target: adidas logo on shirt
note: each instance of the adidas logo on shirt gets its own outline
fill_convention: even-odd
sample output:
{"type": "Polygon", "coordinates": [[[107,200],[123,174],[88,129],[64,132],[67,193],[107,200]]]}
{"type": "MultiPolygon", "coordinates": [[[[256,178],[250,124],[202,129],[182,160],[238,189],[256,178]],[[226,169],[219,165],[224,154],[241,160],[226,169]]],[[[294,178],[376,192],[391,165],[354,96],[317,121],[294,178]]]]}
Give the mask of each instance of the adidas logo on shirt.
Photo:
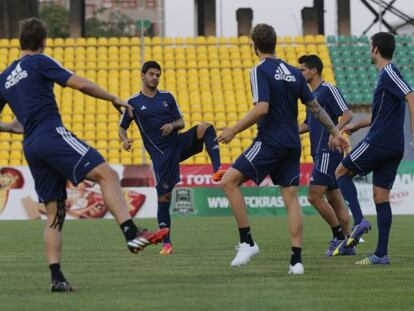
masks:
{"type": "Polygon", "coordinates": [[[146,110],[148,108],[144,105],[140,108],[141,112],[142,110],[146,110]]]}
{"type": "Polygon", "coordinates": [[[295,76],[291,73],[287,67],[282,63],[280,63],[278,67],[274,76],[275,79],[278,80],[283,80],[289,82],[295,82],[296,80],[295,76]]]}
{"type": "Polygon", "coordinates": [[[16,67],[6,79],[5,88],[6,89],[8,89],[13,86],[17,84],[20,80],[25,78],[28,76],[27,71],[21,69],[20,64],[19,62],[16,67]]]}

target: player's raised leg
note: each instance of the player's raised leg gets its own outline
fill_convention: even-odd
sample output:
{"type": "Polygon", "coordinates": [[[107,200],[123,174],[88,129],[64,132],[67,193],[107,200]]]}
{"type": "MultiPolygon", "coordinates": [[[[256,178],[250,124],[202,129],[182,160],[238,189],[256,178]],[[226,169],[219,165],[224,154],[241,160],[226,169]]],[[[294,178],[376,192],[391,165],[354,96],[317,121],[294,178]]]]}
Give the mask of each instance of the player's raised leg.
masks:
{"type": "Polygon", "coordinates": [[[354,183],[353,179],[356,174],[348,169],[342,164],[339,164],[338,168],[337,168],[335,173],[338,185],[349,208],[353,216],[354,222],[354,226],[358,226],[363,220],[363,216],[361,208],[358,199],[357,191],[354,183]]]}
{"type": "Polygon", "coordinates": [[[205,122],[201,122],[197,127],[197,137],[200,141],[203,138],[206,149],[211,161],[213,168],[214,173],[212,177],[213,181],[219,182],[223,176],[227,171],[221,167],[220,150],[219,145],[217,141],[217,137],[215,127],[211,123],[205,122]]]}
{"type": "Polygon", "coordinates": [[[162,241],[164,237],[168,234],[168,228],[161,229],[158,231],[152,232],[138,228],[128,213],[128,207],[121,190],[118,174],[106,163],[102,163],[93,169],[87,174],[86,178],[96,182],[100,185],[102,191],[104,202],[120,226],[126,240],[128,248],[131,252],[136,253],[151,244],[156,244],[162,241]]]}
{"type": "Polygon", "coordinates": [[[240,242],[237,248],[237,252],[236,256],[231,263],[233,267],[247,264],[251,258],[259,253],[259,249],[257,245],[254,241],[251,234],[250,229],[246,206],[243,195],[240,188],[241,184],[248,179],[240,172],[232,167],[224,176],[220,184],[228,198],[239,229],[240,238],[240,242]]]}
{"type": "Polygon", "coordinates": [[[346,247],[351,247],[356,245],[363,234],[368,232],[371,228],[371,224],[367,220],[363,218],[362,212],[358,200],[357,191],[354,183],[352,179],[356,174],[355,172],[349,169],[342,164],[347,163],[346,165],[351,165],[351,156],[354,152],[356,153],[359,149],[358,145],[352,152],[345,157],[344,161],[340,164],[336,170],[335,174],[337,179],[337,182],[345,199],[348,203],[348,205],[354,218],[355,225],[349,237],[346,241],[346,247]]]}

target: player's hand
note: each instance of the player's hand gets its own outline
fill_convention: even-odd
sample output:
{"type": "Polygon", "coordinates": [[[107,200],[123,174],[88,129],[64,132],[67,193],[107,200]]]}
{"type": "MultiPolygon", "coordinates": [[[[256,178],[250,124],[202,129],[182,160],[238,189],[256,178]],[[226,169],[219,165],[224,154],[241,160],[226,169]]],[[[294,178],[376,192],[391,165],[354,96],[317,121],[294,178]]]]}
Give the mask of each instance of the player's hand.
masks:
{"type": "Polygon", "coordinates": [[[124,150],[129,151],[131,150],[133,139],[127,138],[129,139],[125,139],[123,142],[123,146],[124,150]]]}
{"type": "Polygon", "coordinates": [[[357,128],[355,123],[350,123],[346,125],[342,128],[342,132],[347,133],[345,134],[351,135],[359,129],[357,128]]]}
{"type": "Polygon", "coordinates": [[[162,136],[166,136],[170,134],[174,129],[174,125],[171,123],[169,123],[164,125],[159,129],[161,130],[161,134],[162,136]]]}
{"type": "Polygon", "coordinates": [[[221,128],[222,131],[218,137],[216,138],[219,143],[222,143],[227,144],[231,142],[235,136],[236,134],[232,129],[228,128],[221,128]]]}
{"type": "Polygon", "coordinates": [[[341,153],[345,152],[349,147],[349,144],[348,140],[339,133],[334,136],[330,135],[328,144],[330,149],[335,150],[336,150],[341,153]]]}
{"type": "Polygon", "coordinates": [[[9,123],[3,122],[0,121],[0,132],[7,132],[11,133],[22,134],[24,129],[20,122],[15,119],[13,121],[9,123]]]}
{"type": "Polygon", "coordinates": [[[12,133],[21,134],[23,134],[24,130],[24,129],[21,123],[16,119],[14,119],[11,123],[11,129],[12,133]]]}
{"type": "Polygon", "coordinates": [[[118,109],[118,111],[121,115],[123,112],[121,108],[123,107],[127,109],[130,116],[130,117],[134,116],[132,114],[133,107],[131,105],[117,97],[113,100],[112,104],[117,111],[118,109]]]}

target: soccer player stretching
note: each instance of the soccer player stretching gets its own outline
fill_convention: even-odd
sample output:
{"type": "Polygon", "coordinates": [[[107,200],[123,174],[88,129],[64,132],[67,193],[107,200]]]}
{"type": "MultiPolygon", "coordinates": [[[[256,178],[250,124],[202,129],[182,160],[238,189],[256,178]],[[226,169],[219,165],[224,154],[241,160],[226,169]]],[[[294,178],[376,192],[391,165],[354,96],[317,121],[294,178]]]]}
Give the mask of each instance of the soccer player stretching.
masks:
{"type": "Polygon", "coordinates": [[[252,238],[244,199],[240,189],[241,184],[249,179],[258,184],[268,175],[272,178],[273,184],[281,186],[281,192],[288,211],[288,224],[291,237],[292,253],[289,270],[289,274],[303,274],[304,270],[301,258],[303,227],[303,221],[297,193],[299,181],[301,148],[298,130],[297,117],[297,101],[300,97],[302,103],[307,105],[318,120],[325,126],[333,136],[332,145],[338,148],[343,148],[347,146],[347,142],[341,135],[328,115],[320,106],[312,94],[301,72],[296,68],[275,57],[276,34],[272,26],[264,24],[258,24],[253,28],[251,36],[255,51],[260,60],[259,64],[252,69],[251,74],[252,93],[255,105],[253,109],[241,120],[235,125],[229,128],[225,128],[218,138],[219,142],[228,143],[234,138],[236,134],[248,128],[258,122],[258,133],[251,146],[239,156],[231,168],[223,177],[221,184],[229,200],[239,228],[240,238],[237,254],[230,266],[239,266],[245,264],[255,255],[259,253],[259,248],[252,238]]]}
{"type": "MultiPolygon", "coordinates": [[[[330,134],[316,118],[307,109],[307,114],[305,122],[299,125],[299,133],[310,132],[311,152],[314,162],[314,166],[310,183],[308,199],[311,204],[317,209],[320,214],[330,226],[333,234],[333,239],[330,241],[326,256],[332,256],[334,251],[350,232],[350,219],[349,214],[341,193],[336,182],[335,171],[343,158],[342,154],[335,150],[330,150],[328,144],[330,134]],[[326,194],[327,202],[325,199],[326,194]]],[[[337,127],[339,131],[352,119],[353,115],[349,109],[340,91],[334,86],[324,81],[321,76],[323,68],[323,64],[320,58],[316,55],[303,55],[298,60],[302,74],[312,89],[312,93],[318,100],[322,108],[326,111],[337,127]],[[339,122],[338,117],[342,117],[339,122]]],[[[344,250],[342,255],[355,255],[355,247],[344,250]]]]}
{"type": "MultiPolygon", "coordinates": [[[[203,150],[203,145],[205,145],[213,166],[214,173],[212,179],[216,182],[220,181],[225,172],[221,167],[219,147],[216,141],[216,130],[210,123],[202,122],[183,133],[177,132],[185,127],[183,117],[172,94],[166,91],[157,90],[161,73],[161,66],[156,61],[149,61],[143,64],[141,77],[142,81],[142,90],[127,101],[134,109],[132,117],[126,109],[120,121],[119,133],[124,149],[130,151],[133,141],[127,137],[127,130],[132,121],[136,122],[142,137],[145,148],[151,157],[158,198],[157,220],[160,228],[170,228],[171,220],[169,208],[171,200],[171,191],[180,180],[179,163],[203,150]]],[[[169,256],[172,252],[171,238],[168,234],[164,239],[164,244],[160,254],[169,256]]]]}
{"type": "MultiPolygon", "coordinates": [[[[347,193],[357,198],[356,189],[352,179],[356,174],[363,175],[373,172],[373,195],[377,213],[378,238],[377,247],[375,253],[356,263],[361,265],[384,264],[389,264],[388,251],[388,243],[392,220],[392,214],[389,197],[404,150],[404,133],[403,129],[406,101],[410,112],[412,139],[414,139],[414,95],[409,85],[404,81],[398,68],[391,62],[395,48],[395,38],[391,33],[380,32],[371,37],[371,63],[375,65],[379,71],[376,87],[374,92],[371,117],[345,126],[344,131],[351,134],[361,128],[370,126],[369,132],[362,140],[344,159],[336,171],[337,181],[343,194],[347,193]]],[[[356,244],[363,233],[371,229],[371,224],[364,218],[354,229],[350,237],[338,246],[338,252],[342,249],[356,244]]],[[[359,205],[357,199],[355,203],[359,205]]]]}
{"type": "Polygon", "coordinates": [[[123,197],[117,173],[110,167],[96,150],[77,138],[63,126],[58,110],[53,92],[53,82],[79,90],[86,94],[112,102],[117,108],[130,106],[90,81],[82,78],[63,68],[52,58],[43,54],[47,36],[47,24],[36,18],[30,18],[21,24],[20,34],[21,58],[13,62],[0,76],[0,109],[8,103],[24,129],[23,150],[35,183],[35,187],[40,202],[46,204],[47,220],[44,232],[44,239],[47,258],[51,272],[51,290],[61,292],[72,291],[72,287],[65,278],[60,267],[62,236],[62,229],[65,217],[66,184],[68,179],[75,185],[86,179],[96,182],[100,185],[105,203],[119,224],[127,242],[127,246],[131,252],[136,253],[148,245],[160,242],[169,230],[153,232],[142,230],[136,227],[128,212],[128,207],[123,197]]]}

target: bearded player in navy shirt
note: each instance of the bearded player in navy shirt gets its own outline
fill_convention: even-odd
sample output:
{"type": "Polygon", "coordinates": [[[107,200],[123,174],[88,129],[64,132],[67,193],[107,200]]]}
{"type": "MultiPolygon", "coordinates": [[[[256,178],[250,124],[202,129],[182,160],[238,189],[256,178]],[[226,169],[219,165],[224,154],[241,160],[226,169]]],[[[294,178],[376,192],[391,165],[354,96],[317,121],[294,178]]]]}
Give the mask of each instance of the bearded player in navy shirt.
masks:
{"type": "MultiPolygon", "coordinates": [[[[336,171],[337,181],[343,193],[347,192],[356,197],[356,189],[352,179],[356,174],[363,175],[373,172],[373,194],[377,212],[378,240],[375,253],[355,264],[364,265],[389,264],[388,249],[388,243],[392,220],[392,213],[390,203],[390,191],[393,185],[399,165],[404,153],[404,125],[405,107],[407,103],[410,111],[411,127],[411,138],[414,139],[414,95],[411,88],[404,80],[397,66],[391,62],[395,48],[395,38],[391,33],[378,32],[371,39],[371,63],[376,65],[379,72],[376,87],[374,92],[371,117],[345,126],[344,131],[350,134],[362,128],[370,126],[369,132],[362,140],[344,159],[336,171]]],[[[339,250],[356,244],[361,235],[371,229],[371,224],[364,218],[354,229],[350,237],[338,246],[339,250]]],[[[354,205],[359,205],[357,199],[354,205]]]]}
{"type": "Polygon", "coordinates": [[[47,24],[36,18],[31,18],[22,22],[20,32],[21,58],[13,62],[0,76],[0,110],[7,102],[24,129],[24,138],[23,145],[24,153],[35,183],[35,187],[40,202],[46,204],[47,220],[44,233],[47,258],[51,272],[51,290],[62,292],[72,291],[72,287],[65,278],[60,267],[62,229],[65,217],[66,184],[68,179],[75,185],[86,179],[99,183],[101,188],[105,204],[118,222],[127,242],[127,246],[131,252],[136,253],[148,245],[160,242],[167,233],[168,229],[152,232],[140,229],[136,227],[128,212],[128,206],[124,199],[117,174],[96,150],[77,138],[63,126],[53,92],[54,83],[76,89],[88,95],[112,102],[117,109],[121,107],[133,108],[115,96],[109,93],[90,81],[80,77],[65,69],[54,59],[43,54],[47,37],[47,24]]]}
{"type": "MultiPolygon", "coordinates": [[[[337,167],[343,159],[343,155],[339,152],[335,150],[330,150],[328,143],[330,134],[308,109],[305,122],[299,125],[299,133],[309,132],[311,147],[311,153],[314,163],[309,189],[308,200],[315,207],[331,228],[333,236],[325,256],[332,256],[334,251],[339,245],[350,233],[350,217],[341,193],[336,182],[335,171],[337,167]]],[[[322,108],[326,111],[337,127],[339,131],[352,119],[353,115],[349,109],[344,98],[338,89],[329,83],[323,81],[322,76],[323,64],[321,59],[316,55],[303,55],[298,60],[301,71],[312,90],[312,93],[318,101],[322,108]]],[[[342,255],[355,255],[355,247],[344,249],[342,255]]]]}
{"type": "MultiPolygon", "coordinates": [[[[132,118],[126,109],[121,119],[119,130],[119,134],[125,150],[129,151],[132,145],[132,140],[127,138],[127,130],[132,121],[136,122],[142,137],[145,147],[151,158],[158,199],[157,219],[160,228],[171,228],[171,219],[169,210],[171,199],[171,191],[180,180],[179,163],[203,150],[203,145],[205,145],[213,166],[213,180],[218,182],[226,171],[220,168],[221,163],[219,147],[217,142],[215,129],[210,123],[202,122],[183,133],[177,132],[185,127],[183,117],[172,94],[166,91],[162,91],[157,89],[161,73],[161,66],[156,61],[149,61],[143,64],[141,76],[142,82],[142,90],[127,101],[134,109],[134,114],[132,118]]],[[[164,239],[164,244],[160,254],[169,256],[172,252],[172,243],[168,234],[164,239]]]]}
{"type": "Polygon", "coordinates": [[[253,28],[251,36],[255,51],[260,60],[259,64],[252,69],[251,76],[252,91],[254,102],[254,108],[241,120],[235,125],[229,128],[225,128],[218,138],[219,142],[228,143],[234,138],[236,134],[248,128],[257,122],[258,133],[252,144],[235,162],[230,170],[224,175],[221,184],[229,200],[239,228],[240,242],[236,256],[231,263],[233,267],[246,264],[255,255],[259,254],[259,249],[251,235],[244,198],[240,190],[241,184],[249,179],[258,184],[268,175],[272,178],[273,184],[281,186],[281,191],[288,213],[288,221],[292,247],[292,254],[288,274],[304,274],[304,269],[301,258],[303,231],[303,221],[298,199],[298,189],[300,169],[300,158],[301,148],[297,120],[298,109],[297,104],[298,99],[308,106],[317,119],[327,128],[332,136],[331,145],[340,148],[347,147],[347,142],[341,135],[328,115],[320,106],[312,94],[301,72],[296,68],[275,57],[276,34],[272,26],[264,24],[258,24],[253,28]]]}

